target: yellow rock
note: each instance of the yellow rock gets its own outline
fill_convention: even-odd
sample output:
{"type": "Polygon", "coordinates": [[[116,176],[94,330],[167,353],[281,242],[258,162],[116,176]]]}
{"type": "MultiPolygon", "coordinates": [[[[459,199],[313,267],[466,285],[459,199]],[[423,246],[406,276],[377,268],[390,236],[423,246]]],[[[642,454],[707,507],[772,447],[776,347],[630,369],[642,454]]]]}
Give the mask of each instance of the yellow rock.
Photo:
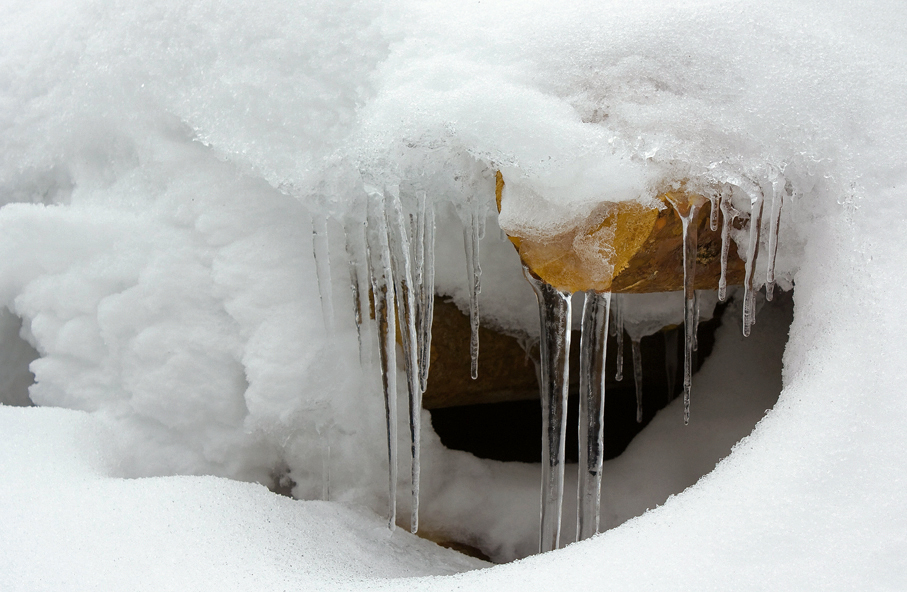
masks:
{"type": "MultiPolygon", "coordinates": [[[[682,185],[660,194],[657,199],[665,206],[659,209],[635,202],[603,203],[582,223],[565,232],[541,241],[519,236],[509,237],[519,253],[522,261],[536,275],[561,291],[570,292],[593,290],[600,292],[637,293],[682,290],[682,260],[681,221],[674,208],[686,216],[693,205],[701,207],[693,222],[697,227],[699,236],[697,258],[696,289],[715,289],[720,272],[717,257],[721,236],[708,228],[708,198],[686,191],[682,185]]],[[[728,272],[729,283],[736,283],[742,271],[742,264],[731,244],[728,272]]],[[[496,197],[499,212],[505,179],[497,172],[496,197]]]]}

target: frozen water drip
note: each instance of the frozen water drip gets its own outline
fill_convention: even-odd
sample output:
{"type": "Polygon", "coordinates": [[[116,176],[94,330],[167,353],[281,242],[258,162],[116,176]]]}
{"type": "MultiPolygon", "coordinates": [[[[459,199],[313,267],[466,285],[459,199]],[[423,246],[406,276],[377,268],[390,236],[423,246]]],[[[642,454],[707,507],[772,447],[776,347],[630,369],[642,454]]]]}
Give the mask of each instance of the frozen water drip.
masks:
{"type": "Polygon", "coordinates": [[[583,306],[580,351],[578,445],[577,514],[577,541],[589,538],[598,532],[600,524],[601,476],[603,457],[603,428],[605,393],[605,366],[611,297],[611,293],[600,294],[587,290],[583,306]]]}
{"type": "Polygon", "coordinates": [[[704,198],[682,194],[684,198],[668,198],[682,222],[683,246],[684,323],[685,343],[684,372],[684,425],[689,424],[692,378],[692,364],[696,327],[696,311],[695,278],[696,260],[698,241],[698,228],[696,222],[698,213],[704,202],[704,198]]]}
{"type": "Polygon", "coordinates": [[[378,329],[378,350],[385,406],[388,455],[388,526],[392,531],[395,527],[396,512],[397,456],[396,450],[397,432],[396,387],[396,315],[393,280],[388,240],[387,216],[383,192],[372,190],[369,195],[368,206],[368,249],[370,260],[371,283],[375,307],[375,318],[378,329]]]}
{"type": "Polygon", "coordinates": [[[542,473],[540,519],[540,553],[558,548],[560,540],[561,512],[564,486],[564,465],[566,428],[565,415],[568,394],[571,321],[571,295],[558,290],[534,275],[525,265],[522,271],[535,292],[539,305],[540,327],[540,349],[541,371],[540,390],[542,410],[542,473]]]}
{"type": "Polygon", "coordinates": [[[471,334],[470,350],[471,362],[471,377],[477,380],[478,374],[479,340],[479,310],[478,297],[481,290],[480,280],[481,276],[481,270],[479,258],[479,249],[482,229],[480,220],[479,199],[474,196],[469,199],[468,207],[467,222],[464,227],[464,243],[467,265],[467,278],[470,283],[469,302],[471,334]]]}

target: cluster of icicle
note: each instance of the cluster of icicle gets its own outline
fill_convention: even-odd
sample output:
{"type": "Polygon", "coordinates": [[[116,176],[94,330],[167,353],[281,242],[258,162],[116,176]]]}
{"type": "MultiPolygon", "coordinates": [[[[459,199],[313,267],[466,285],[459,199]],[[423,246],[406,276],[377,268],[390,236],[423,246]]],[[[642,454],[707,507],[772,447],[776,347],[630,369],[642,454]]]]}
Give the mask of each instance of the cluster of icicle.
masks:
{"type": "MultiPolygon", "coordinates": [[[[623,360],[623,328],[622,300],[616,294],[585,292],[581,324],[579,392],[579,445],[577,491],[577,541],[598,533],[600,522],[605,377],[604,373],[610,317],[610,331],[617,339],[617,380],[622,380],[623,360]]],[[[543,413],[542,456],[542,496],[540,516],[540,553],[559,548],[564,479],[565,412],[568,394],[572,295],[555,289],[524,267],[524,274],[536,293],[540,313],[541,401],[543,413]]],[[[773,299],[774,265],[782,204],[792,189],[779,172],[770,172],[762,184],[741,176],[727,179],[707,195],[711,207],[710,228],[717,231],[721,211],[722,222],[721,277],[718,290],[721,302],[727,298],[727,265],[731,229],[736,219],[745,217],[732,204],[733,191],[742,191],[750,201],[743,302],[743,334],[748,336],[755,321],[755,263],[759,255],[766,194],[770,195],[771,211],[768,223],[768,262],[765,282],[767,300],[773,299]]],[[[699,299],[694,287],[698,238],[695,220],[706,199],[699,201],[671,203],[682,222],[683,243],[684,333],[685,344],[684,371],[684,423],[689,424],[693,355],[698,346],[699,299]]],[[[642,365],[639,340],[633,339],[632,346],[638,422],[642,420],[642,365]]]]}
{"type": "MultiPolygon", "coordinates": [[[[397,382],[396,339],[399,334],[402,349],[408,399],[411,462],[411,532],[417,532],[419,523],[420,448],[422,399],[428,380],[434,300],[434,262],[435,224],[434,205],[423,190],[403,195],[398,187],[377,188],[366,186],[364,198],[350,208],[343,221],[354,317],[359,343],[360,363],[365,367],[367,353],[372,347],[365,341],[377,335],[377,355],[382,379],[388,454],[388,526],[394,530],[396,522],[397,454],[397,382]],[[373,318],[375,331],[366,330],[373,318]]],[[[472,377],[477,378],[479,313],[477,296],[480,290],[479,243],[484,231],[477,200],[471,200],[464,232],[467,267],[471,285],[470,300],[472,377]]],[[[313,219],[313,247],[325,326],[330,331],[333,326],[334,313],[332,304],[330,260],[327,217],[315,215],[313,219]]]]}
{"type": "MultiPolygon", "coordinates": [[[[411,532],[418,530],[419,492],[420,414],[429,368],[434,289],[434,205],[422,190],[403,196],[398,188],[366,188],[366,197],[350,209],[343,221],[355,318],[362,361],[367,320],[374,319],[385,406],[388,458],[389,528],[394,529],[396,518],[397,455],[396,450],[396,337],[399,332],[407,381],[412,469],[412,499],[411,532]]],[[[710,227],[717,231],[721,212],[721,277],[718,288],[719,300],[727,299],[726,272],[732,225],[747,215],[732,206],[733,193],[741,190],[750,202],[743,303],[743,334],[748,336],[755,319],[755,262],[759,254],[766,193],[771,196],[766,284],[766,298],[771,301],[774,283],[774,265],[782,204],[792,188],[777,171],[760,184],[742,176],[726,177],[701,201],[671,203],[682,222],[683,244],[685,362],[684,367],[684,424],[689,423],[693,356],[699,319],[698,297],[694,285],[698,236],[695,221],[702,206],[711,203],[710,227]]],[[[564,481],[564,467],[571,325],[571,294],[557,290],[524,267],[524,274],[538,298],[540,323],[540,390],[543,420],[542,447],[542,485],[540,515],[540,552],[559,548],[564,481]]],[[[623,378],[623,300],[611,293],[585,292],[581,323],[577,531],[577,541],[593,536],[600,530],[605,372],[608,333],[617,337],[617,381],[623,378]]],[[[480,276],[479,247],[484,227],[477,196],[465,202],[464,236],[470,299],[472,377],[477,378],[480,276]]],[[[326,217],[313,217],[313,244],[326,327],[332,327],[333,317],[326,217]]],[[[642,363],[638,338],[631,343],[637,403],[637,421],[642,421],[642,363]]],[[[668,345],[669,376],[674,357],[668,345]]]]}

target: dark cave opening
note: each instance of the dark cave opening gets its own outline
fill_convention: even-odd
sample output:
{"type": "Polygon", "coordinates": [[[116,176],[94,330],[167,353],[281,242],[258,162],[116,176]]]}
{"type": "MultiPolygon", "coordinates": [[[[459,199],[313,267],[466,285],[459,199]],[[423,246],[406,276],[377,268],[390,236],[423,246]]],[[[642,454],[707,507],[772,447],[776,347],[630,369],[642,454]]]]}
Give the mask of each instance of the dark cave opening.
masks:
{"type": "MultiPolygon", "coordinates": [[[[630,339],[624,335],[623,380],[615,381],[617,339],[609,335],[604,423],[604,460],[619,456],[638,433],[643,430],[656,413],[682,392],[683,364],[682,326],[667,329],[642,339],[640,343],[643,371],[643,415],[641,423],[636,421],[636,397],[630,339]],[[674,350],[675,362],[671,367],[666,351],[674,350]]],[[[537,397],[532,399],[436,408],[430,410],[433,428],[446,448],[465,451],[481,458],[509,462],[538,463],[541,457],[542,411],[537,397]]],[[[698,335],[699,349],[695,352],[694,371],[698,370],[713,348],[715,331],[719,327],[726,305],[720,304],[711,320],[700,323],[698,335]]],[[[567,432],[565,456],[568,463],[577,463],[578,447],[577,443],[578,385],[573,381],[568,401],[567,432]]],[[[579,332],[575,330],[571,345],[571,368],[577,368],[579,332]]]]}

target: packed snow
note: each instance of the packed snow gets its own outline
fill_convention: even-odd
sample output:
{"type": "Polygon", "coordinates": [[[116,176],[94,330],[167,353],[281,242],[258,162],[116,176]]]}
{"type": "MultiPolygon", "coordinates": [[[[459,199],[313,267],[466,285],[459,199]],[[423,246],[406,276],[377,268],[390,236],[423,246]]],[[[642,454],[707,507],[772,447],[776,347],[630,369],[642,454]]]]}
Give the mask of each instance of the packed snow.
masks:
{"type": "MultiPolygon", "coordinates": [[[[899,229],[907,187],[907,35],[902,2],[652,2],[321,2],[5,1],[0,32],[0,395],[0,545],[4,589],[112,589],[550,589],[611,586],[616,589],[898,589],[907,586],[903,385],[907,383],[900,289],[907,281],[899,229]],[[407,394],[424,379],[418,357],[398,349],[368,321],[356,328],[347,237],[381,198],[408,215],[432,210],[436,218],[433,279],[418,265],[408,270],[412,288],[428,282],[481,323],[527,339],[539,339],[538,307],[505,232],[544,239],[582,220],[600,201],[642,200],[683,184],[690,190],[726,192],[722,212],[762,213],[762,243],[745,229],[725,229],[747,261],[752,282],[725,313],[714,355],[693,378],[690,425],[684,428],[682,399],[665,408],[621,456],[603,467],[601,536],[491,570],[404,532],[388,532],[388,489],[409,490],[417,464],[389,481],[387,424],[402,423],[391,450],[421,449],[421,531],[441,539],[465,541],[501,562],[538,551],[539,466],[495,463],[444,449],[407,394]],[[494,204],[496,170],[506,179],[499,217],[494,204]],[[276,496],[254,483],[291,490],[296,500],[276,496]],[[777,300],[758,311],[761,285],[777,300]]],[[[684,318],[682,295],[624,300],[624,324],[632,340],[684,318]]],[[[562,542],[572,541],[576,474],[567,470],[562,542]]],[[[405,257],[389,244],[384,286],[393,288],[405,257]]],[[[413,337],[425,342],[422,325],[402,315],[413,337]]],[[[410,515],[412,498],[401,495],[392,509],[410,515]]],[[[716,298],[702,294],[700,313],[707,319],[716,298]]]]}

